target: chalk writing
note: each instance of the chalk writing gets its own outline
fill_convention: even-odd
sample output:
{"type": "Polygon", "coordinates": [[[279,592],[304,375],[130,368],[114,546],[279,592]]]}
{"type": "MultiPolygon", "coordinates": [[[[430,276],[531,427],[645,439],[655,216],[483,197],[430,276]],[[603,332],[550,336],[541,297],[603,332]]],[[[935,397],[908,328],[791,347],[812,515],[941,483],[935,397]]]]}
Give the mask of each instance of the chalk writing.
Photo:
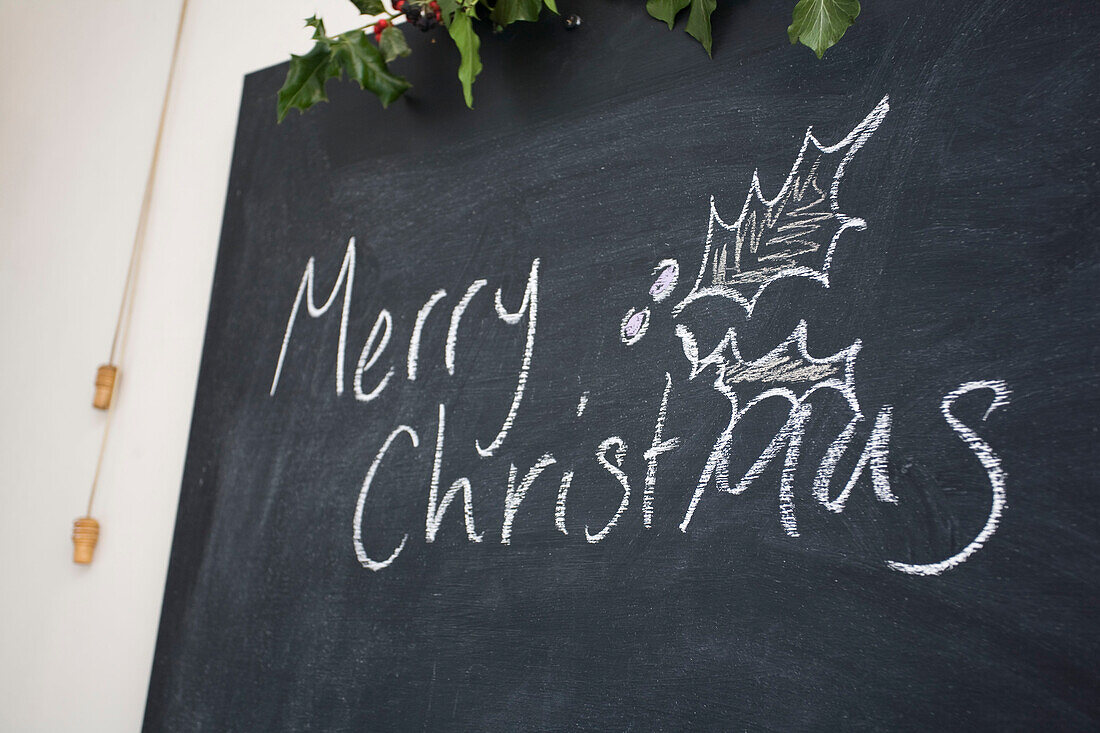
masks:
{"type": "MultiPolygon", "coordinates": [[[[640,531],[653,530],[662,485],[685,477],[658,471],[660,463],[703,435],[705,456],[689,480],[690,496],[674,516],[680,532],[688,534],[709,490],[737,496],[755,489],[775,464],[778,478],[774,496],[779,528],[793,541],[801,537],[800,514],[816,503],[824,517],[842,514],[853,501],[860,483],[871,486],[866,500],[897,507],[906,501],[890,486],[890,451],[896,411],[889,403],[867,410],[861,400],[856,366],[865,345],[859,337],[833,353],[813,353],[810,346],[811,323],[807,313],[789,333],[772,334],[771,348],[758,358],[747,357],[739,331],[748,320],[761,318],[761,296],[777,282],[798,278],[828,290],[833,256],[845,233],[868,229],[868,222],[842,208],[841,185],[849,165],[888,117],[890,99],[884,98],[837,143],[824,146],[808,127],[791,169],[775,197],[767,198],[755,171],[738,216],[727,224],[715,196],[710,197],[708,225],[695,279],[680,290],[681,259],[665,258],[655,264],[641,303],[629,304],[617,326],[616,349],[632,349],[646,338],[667,338],[672,348],[659,349],[655,366],[664,374],[663,389],[652,396],[652,426],[641,444],[627,445],[630,433],[611,428],[575,453],[569,446],[544,452],[523,471],[509,454],[510,437],[522,409],[544,420],[576,421],[576,425],[590,425],[602,402],[599,391],[562,396],[566,414],[550,414],[527,404],[539,324],[540,258],[531,260],[523,289],[496,287],[492,305],[476,297],[491,280],[474,278],[451,309],[442,349],[425,340],[434,307],[448,297],[446,288],[435,288],[415,313],[405,355],[406,381],[415,383],[423,370],[443,369],[449,378],[462,376],[466,340],[483,338],[487,329],[525,325],[515,380],[493,439],[447,436],[447,402],[436,400],[436,440],[426,483],[425,544],[435,543],[448,509],[460,498],[467,542],[481,543],[486,536],[476,528],[474,474],[444,480],[444,447],[488,463],[503,493],[499,544],[511,546],[523,521],[519,511],[532,492],[556,491],[552,528],[571,539],[570,526],[583,527],[584,543],[601,544],[626,522],[632,505],[631,465],[641,465],[640,531]],[[668,436],[669,416],[677,411],[684,385],[696,382],[727,418],[717,434],[680,429],[668,436]],[[738,455],[749,467],[739,475],[731,471],[733,446],[759,426],[750,420],[777,407],[786,415],[758,455],[738,455]],[[617,506],[608,505],[596,523],[572,516],[568,504],[575,493],[593,488],[615,487],[617,506]],[[706,307],[716,301],[731,301],[744,313],[741,319],[726,318],[723,309],[706,307]],[[797,478],[812,468],[812,485],[801,491],[797,478]],[[841,464],[852,466],[846,477],[837,475],[841,464]],[[709,334],[718,335],[717,344],[705,343],[709,334]]],[[[939,409],[947,428],[978,461],[992,492],[990,511],[980,533],[952,556],[923,562],[883,561],[890,570],[920,576],[938,575],[965,562],[986,545],[997,530],[1006,505],[1006,475],[997,452],[954,411],[958,398],[974,392],[992,395],[981,421],[1009,403],[1010,391],[1002,380],[966,381],[943,398],[939,409]]],[[[286,366],[296,320],[303,300],[312,319],[326,314],[342,290],[343,307],[336,349],[336,397],[343,395],[345,349],[356,265],[356,242],[350,238],[329,296],[319,307],[314,296],[316,273],[335,269],[310,257],[300,280],[283,333],[268,396],[274,399],[286,366]]],[[[380,307],[354,367],[354,400],[368,403],[382,396],[398,367],[388,350],[399,338],[391,310],[380,307]]],[[[405,549],[409,534],[381,562],[371,558],[364,547],[363,529],[367,498],[384,458],[408,468],[420,459],[404,451],[387,458],[402,435],[417,449],[421,440],[415,427],[400,424],[386,437],[370,464],[355,503],[352,546],[362,567],[377,571],[390,566],[405,549]]],[[[490,414],[500,416],[492,395],[478,396],[490,414]]],[[[514,355],[501,355],[501,364],[515,365],[514,355]]],[[[476,513],[485,523],[489,508],[479,507],[476,513]]],[[[402,482],[417,474],[402,470],[402,482]]]]}

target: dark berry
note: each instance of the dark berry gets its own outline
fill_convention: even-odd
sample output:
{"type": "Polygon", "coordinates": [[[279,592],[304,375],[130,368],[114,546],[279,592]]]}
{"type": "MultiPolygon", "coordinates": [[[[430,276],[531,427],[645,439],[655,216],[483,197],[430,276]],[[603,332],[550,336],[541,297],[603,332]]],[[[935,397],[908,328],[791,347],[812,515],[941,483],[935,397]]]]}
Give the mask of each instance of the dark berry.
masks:
{"type": "Polygon", "coordinates": [[[578,28],[582,24],[582,20],[580,16],[574,14],[565,18],[564,22],[566,29],[572,30],[578,28]]]}

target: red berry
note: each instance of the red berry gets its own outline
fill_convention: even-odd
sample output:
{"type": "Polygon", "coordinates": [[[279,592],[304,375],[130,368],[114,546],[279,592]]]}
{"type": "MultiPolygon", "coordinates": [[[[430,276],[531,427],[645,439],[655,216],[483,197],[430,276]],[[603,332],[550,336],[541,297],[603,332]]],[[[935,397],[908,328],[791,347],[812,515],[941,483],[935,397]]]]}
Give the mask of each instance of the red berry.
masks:
{"type": "Polygon", "coordinates": [[[436,9],[435,12],[435,17],[437,21],[441,22],[442,18],[442,15],[440,10],[436,9]]]}
{"type": "Polygon", "coordinates": [[[405,0],[394,0],[393,7],[396,11],[400,11],[405,4],[405,0]]]}
{"type": "Polygon", "coordinates": [[[429,2],[429,7],[434,11],[439,12],[440,10],[440,6],[439,6],[437,1],[435,0],[431,0],[430,4],[429,2]]]}

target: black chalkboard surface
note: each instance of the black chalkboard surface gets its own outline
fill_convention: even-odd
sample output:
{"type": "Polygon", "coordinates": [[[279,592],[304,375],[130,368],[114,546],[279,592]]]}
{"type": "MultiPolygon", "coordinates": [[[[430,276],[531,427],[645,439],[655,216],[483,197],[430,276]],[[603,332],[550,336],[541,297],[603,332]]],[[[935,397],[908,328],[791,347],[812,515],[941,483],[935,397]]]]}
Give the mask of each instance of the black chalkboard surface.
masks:
{"type": "Polygon", "coordinates": [[[1100,724],[1098,414],[1098,59],[1100,16],[1094,2],[868,2],[856,26],[822,61],[785,41],[791,3],[724,2],[716,13],[713,61],[688,37],[647,18],[637,1],[559,2],[585,24],[567,32],[558,18],[485,39],[474,112],[463,108],[451,50],[417,34],[405,70],[415,89],[388,111],[350,85],[331,85],[331,102],[276,126],[273,102],[285,65],[247,77],[146,717],[146,730],[269,731],[273,730],[1094,729],[1100,724]]]}

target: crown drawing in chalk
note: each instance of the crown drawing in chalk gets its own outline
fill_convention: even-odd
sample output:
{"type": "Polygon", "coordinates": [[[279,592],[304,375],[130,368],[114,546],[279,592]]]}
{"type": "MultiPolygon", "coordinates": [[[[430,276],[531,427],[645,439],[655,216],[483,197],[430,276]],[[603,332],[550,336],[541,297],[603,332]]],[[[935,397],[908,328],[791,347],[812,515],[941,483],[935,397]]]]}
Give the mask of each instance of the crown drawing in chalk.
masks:
{"type": "Polygon", "coordinates": [[[786,277],[802,277],[812,279],[828,287],[828,270],[837,242],[845,230],[865,228],[866,221],[842,212],[838,199],[839,188],[849,162],[879,127],[889,110],[888,97],[884,97],[868,115],[838,143],[824,147],[808,127],[797,158],[786,180],[775,197],[768,200],[763,194],[758,173],[754,172],[750,188],[738,218],[729,224],[719,215],[712,196],[706,245],[696,282],[689,295],[674,308],[675,313],[694,300],[709,296],[720,296],[736,300],[751,314],[756,301],[769,284],[786,277]]]}

